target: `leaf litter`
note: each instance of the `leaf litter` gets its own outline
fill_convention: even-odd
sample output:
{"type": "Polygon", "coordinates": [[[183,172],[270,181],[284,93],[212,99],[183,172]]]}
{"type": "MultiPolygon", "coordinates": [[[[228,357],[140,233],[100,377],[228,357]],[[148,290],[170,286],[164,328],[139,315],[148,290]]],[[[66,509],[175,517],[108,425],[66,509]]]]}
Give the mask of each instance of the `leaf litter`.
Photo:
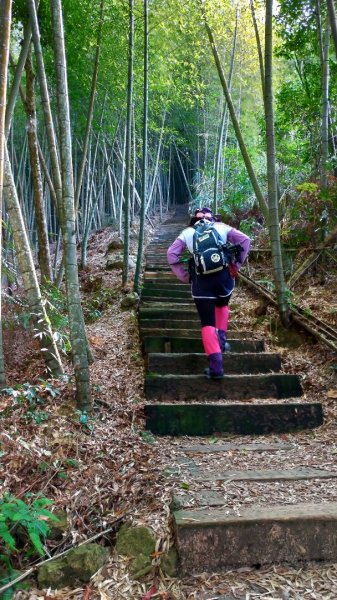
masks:
{"type": "MultiPolygon", "coordinates": [[[[86,423],[81,423],[73,401],[74,383],[57,383],[62,398],[48,398],[44,407],[49,419],[39,424],[27,419],[23,407],[13,407],[11,398],[0,396],[1,423],[0,442],[1,493],[10,492],[16,497],[39,492],[52,499],[56,510],[66,510],[69,527],[59,540],[48,542],[48,550],[52,555],[107,529],[119,517],[150,526],[157,538],[157,552],[153,559],[153,572],[141,581],[134,580],[128,569],[129,561],[112,551],[110,562],[94,576],[88,585],[75,589],[16,591],[16,600],[125,599],[160,598],[164,600],[203,600],[220,599],[331,600],[337,598],[337,564],[310,564],[300,568],[276,565],[270,567],[233,569],[221,574],[208,574],[182,579],[165,577],[160,568],[160,557],[173,543],[169,505],[173,495],[194,494],[201,486],[181,462],[183,446],[215,441],[183,437],[178,439],[145,435],[142,408],[144,401],[144,365],[139,337],[136,311],[121,311],[120,302],[125,292],[121,287],[121,273],[104,270],[104,257],[112,232],[108,228],[91,237],[89,245],[89,267],[81,276],[83,289],[101,277],[104,287],[114,290],[115,298],[97,321],[86,326],[96,362],[90,368],[95,409],[86,423]],[[169,477],[163,473],[168,466],[178,469],[178,475],[169,477]]],[[[263,318],[256,316],[260,300],[249,290],[239,285],[232,302],[231,319],[234,327],[240,320],[240,328],[254,329],[254,334],[265,339],[267,350],[281,352],[284,372],[296,372],[301,376],[306,401],[324,401],[325,425],[313,431],[279,436],[258,436],[259,443],[285,440],[294,444],[293,450],[254,453],[248,451],[192,456],[196,465],[200,470],[274,469],[304,466],[333,469],[336,451],[335,432],[337,418],[333,390],[337,389],[336,371],[329,367],[337,362],[333,352],[304,334],[302,344],[296,350],[280,346],[271,325],[276,316],[274,308],[268,306],[263,318]]],[[[225,482],[210,483],[208,488],[223,491],[225,505],[238,511],[241,506],[306,501],[326,502],[336,498],[336,482],[332,479],[294,482],[225,482]]],[[[9,378],[12,382],[33,381],[46,375],[35,344],[25,336],[21,339],[26,348],[18,347],[18,357],[33,348],[29,360],[21,360],[20,364],[10,361],[9,378]]],[[[313,285],[312,297],[323,306],[324,317],[332,314],[324,299],[325,289],[313,285]]],[[[215,444],[230,441],[242,443],[256,442],[256,438],[217,434],[215,444]]],[[[114,534],[109,533],[100,539],[100,543],[113,544],[114,534]]]]}

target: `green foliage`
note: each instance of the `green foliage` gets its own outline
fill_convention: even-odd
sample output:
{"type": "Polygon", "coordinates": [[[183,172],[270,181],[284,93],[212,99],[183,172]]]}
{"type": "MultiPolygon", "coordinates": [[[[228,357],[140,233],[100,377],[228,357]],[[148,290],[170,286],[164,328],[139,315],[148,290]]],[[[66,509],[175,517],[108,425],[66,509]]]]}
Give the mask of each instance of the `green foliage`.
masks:
{"type": "Polygon", "coordinates": [[[0,501],[0,540],[7,554],[9,554],[17,552],[17,543],[14,535],[18,528],[24,532],[28,546],[26,553],[30,550],[34,550],[41,556],[45,556],[45,551],[43,544],[50,530],[50,521],[57,522],[60,520],[45,507],[51,505],[52,501],[44,497],[39,497],[29,504],[22,500],[6,494],[0,501]]]}
{"type": "Polygon", "coordinates": [[[156,439],[154,435],[150,432],[145,430],[140,432],[140,436],[141,438],[145,443],[152,444],[156,443],[156,439]]]}
{"type": "MultiPolygon", "coordinates": [[[[50,526],[51,522],[59,522],[58,518],[45,507],[52,505],[52,501],[42,496],[38,497],[30,503],[14,497],[9,494],[5,494],[0,501],[0,563],[1,567],[0,574],[0,587],[10,583],[20,574],[13,566],[13,559],[22,559],[22,551],[28,557],[33,553],[37,553],[41,556],[45,556],[45,550],[43,545],[50,531],[50,526]],[[20,549],[17,548],[18,543],[17,538],[20,540],[20,549]]],[[[23,584],[18,583],[1,594],[1,600],[11,600],[15,590],[23,587],[23,584]]]]}
{"type": "Polygon", "coordinates": [[[253,218],[245,218],[247,219],[240,220],[240,231],[244,233],[250,237],[253,237],[254,231],[255,228],[256,230],[256,220],[253,218]]]}
{"type": "Polygon", "coordinates": [[[337,180],[331,176],[329,179],[329,186],[327,190],[321,191],[317,183],[305,181],[296,187],[296,194],[289,195],[284,211],[281,233],[283,242],[292,246],[310,245],[312,246],[321,242],[327,230],[332,230],[336,224],[337,200],[337,180]]]}
{"type": "Polygon", "coordinates": [[[0,392],[4,393],[13,398],[14,402],[12,409],[18,406],[24,409],[24,417],[29,420],[33,420],[37,425],[44,421],[48,420],[49,416],[47,412],[40,410],[41,406],[44,406],[49,397],[56,398],[60,393],[58,389],[49,381],[40,380],[40,383],[36,384],[25,383],[23,384],[18,384],[14,387],[3,388],[0,392]]]}
{"type": "Polygon", "coordinates": [[[28,329],[30,325],[31,321],[31,313],[26,311],[29,309],[27,303],[23,299],[16,295],[11,295],[5,293],[6,303],[9,309],[6,316],[6,319],[4,319],[3,324],[4,329],[14,329],[18,327],[23,327],[23,329],[28,329]]]}
{"type": "Polygon", "coordinates": [[[51,284],[43,286],[41,290],[43,295],[46,311],[50,322],[54,337],[58,347],[62,353],[67,354],[71,352],[71,344],[69,334],[69,323],[66,298],[64,293],[54,285],[51,284]]]}
{"type": "Polygon", "coordinates": [[[291,289],[287,288],[285,290],[285,298],[287,303],[291,309],[297,308],[296,307],[295,299],[295,295],[294,293],[291,289]]]}
{"type": "Polygon", "coordinates": [[[274,293],[275,287],[275,285],[273,281],[268,279],[259,279],[261,280],[256,280],[256,283],[262,286],[268,288],[266,289],[274,293]]]}
{"type": "MultiPolygon", "coordinates": [[[[309,0],[280,0],[278,14],[275,16],[278,46],[275,53],[284,60],[280,85],[276,95],[275,133],[276,131],[280,182],[283,187],[292,187],[306,179],[318,177],[320,145],[320,126],[322,105],[321,90],[321,76],[320,53],[318,39],[318,17],[323,31],[325,26],[326,8],[325,3],[317,4],[309,0]],[[319,8],[320,14],[316,14],[319,8]]],[[[331,77],[329,94],[331,105],[331,132],[336,129],[335,102],[337,92],[336,75],[336,64],[334,60],[330,60],[331,77]]],[[[329,169],[333,169],[335,165],[330,162],[329,169]]]]}
{"type": "Polygon", "coordinates": [[[181,482],[179,486],[181,489],[188,490],[190,489],[190,484],[189,484],[186,482],[181,482]]]}
{"type": "MultiPolygon", "coordinates": [[[[6,555],[0,553],[0,564],[5,567],[5,571],[0,570],[0,587],[4,586],[14,580],[20,573],[12,567],[11,563],[9,559],[6,555]]],[[[23,585],[17,584],[11,587],[10,587],[1,594],[1,600],[12,600],[13,594],[16,589],[20,589],[23,585]]]]}
{"type": "Polygon", "coordinates": [[[90,298],[86,300],[83,306],[83,311],[85,322],[90,323],[96,320],[101,316],[103,311],[113,304],[116,299],[117,295],[117,291],[113,289],[109,288],[102,288],[97,291],[90,298]]]}
{"type": "Polygon", "coordinates": [[[83,426],[83,430],[86,431],[87,430],[92,431],[94,427],[92,423],[89,422],[89,416],[87,412],[78,410],[79,411],[76,411],[79,416],[79,423],[83,426]]]}
{"type": "Polygon", "coordinates": [[[316,183],[308,182],[304,182],[301,184],[297,185],[297,191],[301,192],[305,192],[311,194],[317,194],[319,190],[318,186],[316,183]]]}

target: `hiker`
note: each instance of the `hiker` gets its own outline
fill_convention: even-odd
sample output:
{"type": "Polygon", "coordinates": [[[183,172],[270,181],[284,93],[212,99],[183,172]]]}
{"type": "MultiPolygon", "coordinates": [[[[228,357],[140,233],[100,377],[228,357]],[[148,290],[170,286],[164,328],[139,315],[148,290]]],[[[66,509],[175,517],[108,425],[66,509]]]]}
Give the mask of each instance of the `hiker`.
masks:
{"type": "Polygon", "coordinates": [[[219,217],[214,215],[209,207],[204,207],[200,209],[196,209],[188,227],[184,229],[169,248],[167,252],[167,259],[172,271],[180,281],[191,284],[191,291],[201,322],[201,333],[204,350],[208,360],[208,368],[203,372],[208,379],[221,379],[224,375],[222,352],[230,350],[227,341],[227,331],[229,312],[229,303],[235,284],[235,279],[248,253],[250,245],[250,238],[238,230],[220,221],[219,217]],[[199,227],[203,231],[207,226],[210,231],[215,230],[215,235],[220,238],[220,244],[238,245],[236,257],[223,266],[220,262],[215,272],[201,274],[197,273],[195,263],[195,235],[199,227]],[[181,260],[183,253],[187,249],[191,255],[189,273],[185,268],[181,260]]]}

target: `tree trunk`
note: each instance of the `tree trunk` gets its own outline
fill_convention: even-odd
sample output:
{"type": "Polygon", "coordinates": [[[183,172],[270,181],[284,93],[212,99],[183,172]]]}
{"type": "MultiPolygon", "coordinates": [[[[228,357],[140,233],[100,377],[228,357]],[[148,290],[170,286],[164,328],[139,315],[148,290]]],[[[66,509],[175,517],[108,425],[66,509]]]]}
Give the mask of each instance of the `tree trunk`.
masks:
{"type": "Polygon", "coordinates": [[[132,112],[132,193],[131,204],[130,223],[131,227],[133,225],[135,216],[136,189],[137,165],[137,160],[136,137],[136,130],[135,111],[135,107],[133,103],[132,112]]]}
{"type": "Polygon", "coordinates": [[[261,41],[257,22],[255,10],[254,0],[250,0],[251,12],[255,35],[258,54],[260,71],[261,83],[262,88],[263,100],[265,97],[265,71],[261,41]]]}
{"type": "MultiPolygon", "coordinates": [[[[147,213],[149,209],[154,191],[155,186],[158,173],[160,157],[162,146],[164,130],[165,123],[166,117],[166,112],[163,113],[160,135],[157,149],[155,167],[153,172],[153,176],[150,190],[148,195],[147,204],[145,209],[145,213],[147,213]]],[[[186,185],[188,185],[187,180],[186,181],[186,185]]]]}
{"type": "Polygon", "coordinates": [[[148,20],[148,0],[144,0],[144,62],[143,107],[143,129],[142,152],[142,171],[141,175],[142,179],[140,217],[140,221],[137,256],[135,276],[134,279],[134,289],[138,294],[140,291],[140,276],[142,264],[144,240],[144,233],[147,196],[148,155],[147,149],[148,143],[148,115],[149,107],[148,103],[149,87],[148,77],[149,73],[149,43],[148,20]]]}
{"type": "Polygon", "coordinates": [[[27,23],[24,28],[24,35],[17,65],[15,71],[13,80],[10,91],[8,96],[8,100],[6,110],[6,119],[5,124],[6,140],[8,137],[11,125],[11,122],[16,102],[19,90],[20,83],[28,54],[31,42],[31,38],[32,34],[31,27],[30,23],[27,23]]]}
{"type": "Polygon", "coordinates": [[[85,166],[87,157],[88,147],[92,123],[94,111],[94,106],[97,84],[98,73],[100,52],[102,35],[103,16],[104,6],[104,0],[101,0],[100,5],[100,13],[96,48],[93,73],[92,77],[90,98],[89,103],[86,126],[81,163],[76,184],[75,199],[75,212],[77,216],[79,206],[79,202],[82,185],[85,166]]]}
{"type": "Polygon", "coordinates": [[[102,125],[104,112],[104,104],[103,106],[100,123],[100,126],[96,142],[94,156],[91,169],[90,177],[87,177],[88,188],[85,214],[82,214],[82,232],[81,255],[81,268],[85,268],[87,264],[87,248],[88,240],[91,230],[94,216],[97,205],[104,183],[104,179],[99,191],[97,193],[94,188],[94,179],[95,175],[100,133],[102,129],[102,125]]]}
{"type": "Polygon", "coordinates": [[[191,192],[189,184],[183,165],[181,160],[180,155],[178,148],[174,139],[173,140],[173,144],[175,148],[180,168],[188,193],[189,199],[192,203],[193,199],[193,197],[191,192]]]}
{"type": "MultiPolygon", "coordinates": [[[[223,108],[222,115],[219,130],[218,141],[216,153],[215,167],[214,172],[214,212],[217,213],[218,211],[218,184],[219,172],[221,156],[223,148],[223,136],[228,113],[228,107],[226,103],[223,108]]],[[[237,5],[236,14],[235,27],[233,41],[233,46],[232,50],[230,67],[228,81],[228,87],[230,93],[234,68],[237,40],[238,23],[239,9],[239,5],[237,5]]]]}
{"type": "Polygon", "coordinates": [[[54,54],[56,74],[56,87],[60,142],[60,154],[62,173],[62,195],[63,231],[66,285],[67,293],[67,299],[72,350],[72,360],[75,374],[76,386],[76,400],[79,410],[88,410],[92,409],[88,357],[88,347],[80,297],[76,248],[76,224],[74,196],[70,120],[64,35],[61,0],[51,0],[51,8],[54,54]]]}
{"type": "Polygon", "coordinates": [[[102,194],[105,180],[108,175],[110,167],[110,163],[112,159],[112,153],[110,159],[108,163],[106,172],[104,178],[103,175],[99,189],[92,192],[93,196],[90,207],[83,234],[82,242],[81,246],[81,265],[83,269],[86,266],[87,262],[87,247],[89,235],[92,227],[92,224],[96,208],[99,200],[102,194]]]}
{"type": "Polygon", "coordinates": [[[276,171],[275,137],[274,128],[273,95],[272,60],[273,45],[272,38],[273,0],[266,0],[265,39],[265,99],[264,103],[265,107],[267,151],[267,170],[268,192],[269,214],[269,226],[276,291],[279,311],[282,322],[285,326],[289,326],[289,309],[287,300],[282,259],[280,233],[278,209],[278,201],[276,171]]]}
{"type": "Polygon", "coordinates": [[[336,13],[334,4],[334,0],[327,0],[327,5],[330,22],[331,31],[335,49],[336,59],[337,57],[337,30],[336,13]]]}
{"type": "Polygon", "coordinates": [[[329,157],[329,81],[330,77],[329,60],[330,38],[330,27],[329,18],[327,14],[326,21],[326,26],[323,39],[323,57],[322,80],[322,110],[321,133],[321,150],[320,181],[322,189],[326,189],[327,185],[327,165],[329,157]]]}
{"type": "MultiPolygon", "coordinates": [[[[125,201],[124,197],[125,187],[125,168],[126,148],[127,128],[126,123],[124,127],[123,144],[123,150],[121,154],[121,165],[122,169],[121,178],[120,192],[119,215],[119,236],[122,237],[123,231],[122,233],[123,225],[123,202],[125,201]]],[[[117,143],[118,146],[118,140],[117,143]]]]}
{"type": "Polygon", "coordinates": [[[123,273],[122,282],[124,286],[128,281],[129,258],[129,242],[130,220],[130,202],[131,188],[130,181],[131,177],[132,147],[132,112],[133,90],[133,73],[134,51],[134,0],[129,0],[129,38],[128,61],[128,80],[127,103],[126,132],[125,170],[124,193],[124,242],[123,273]]]}
{"type": "Polygon", "coordinates": [[[15,245],[17,260],[29,306],[30,311],[41,347],[44,351],[44,357],[48,368],[54,377],[59,377],[63,372],[63,370],[58,350],[54,340],[50,325],[41,296],[29,242],[26,231],[14,181],[11,167],[6,146],[5,149],[5,165],[4,196],[6,208],[11,224],[13,238],[15,245]]]}
{"type": "Polygon", "coordinates": [[[62,185],[56,139],[52,115],[47,81],[40,39],[40,35],[35,0],[27,0],[35,54],[42,106],[49,152],[51,161],[51,168],[53,179],[53,184],[58,203],[59,217],[60,224],[62,220],[61,208],[62,202],[62,185]]]}
{"type": "Polygon", "coordinates": [[[52,273],[49,244],[47,226],[45,214],[43,191],[37,136],[36,115],[34,85],[34,75],[31,54],[29,51],[26,62],[26,95],[25,108],[27,116],[27,125],[28,143],[30,158],[35,215],[38,243],[38,257],[41,275],[41,283],[45,284],[52,281],[52,273]]]}
{"type": "Polygon", "coordinates": [[[3,351],[2,322],[1,284],[2,278],[2,224],[3,202],[4,166],[5,142],[6,144],[5,129],[6,105],[9,52],[12,9],[12,0],[2,0],[0,7],[0,384],[4,384],[6,379],[4,357],[3,351]]]}
{"type": "Polygon", "coordinates": [[[220,60],[218,51],[215,44],[213,33],[207,21],[207,19],[203,4],[201,4],[201,8],[204,19],[205,25],[218,73],[221,82],[235,132],[240,148],[241,153],[253,188],[261,210],[267,222],[268,222],[268,208],[261,189],[257,180],[256,175],[247,150],[236,115],[235,110],[229,90],[227,82],[220,60]]]}

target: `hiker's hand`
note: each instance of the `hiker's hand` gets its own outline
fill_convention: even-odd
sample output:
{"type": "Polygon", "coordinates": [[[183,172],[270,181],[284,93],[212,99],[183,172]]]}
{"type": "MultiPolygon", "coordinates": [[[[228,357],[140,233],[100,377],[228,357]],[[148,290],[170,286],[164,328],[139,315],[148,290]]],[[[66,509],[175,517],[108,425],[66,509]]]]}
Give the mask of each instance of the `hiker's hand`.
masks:
{"type": "Polygon", "coordinates": [[[229,268],[229,272],[231,277],[234,279],[237,277],[239,270],[236,264],[235,263],[231,263],[228,268],[229,268]]]}

